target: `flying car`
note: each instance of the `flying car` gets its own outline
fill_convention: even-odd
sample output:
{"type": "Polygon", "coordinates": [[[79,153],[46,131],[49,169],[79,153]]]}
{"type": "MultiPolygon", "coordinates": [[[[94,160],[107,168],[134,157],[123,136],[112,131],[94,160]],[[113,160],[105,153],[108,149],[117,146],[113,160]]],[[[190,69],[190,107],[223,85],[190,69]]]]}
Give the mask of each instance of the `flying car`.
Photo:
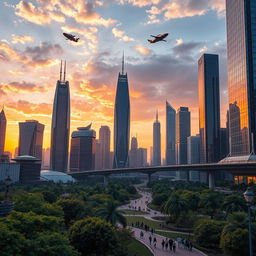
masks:
{"type": "Polygon", "coordinates": [[[79,38],[78,38],[71,34],[65,33],[62,34],[66,37],[66,40],[69,40],[74,42],[78,42],[79,38]]]}
{"type": "Polygon", "coordinates": [[[168,35],[168,33],[163,33],[165,34],[160,34],[156,36],[152,35],[150,36],[154,38],[155,39],[148,39],[148,42],[153,43],[155,43],[161,41],[165,41],[165,42],[167,41],[163,39],[166,38],[168,35]]]}

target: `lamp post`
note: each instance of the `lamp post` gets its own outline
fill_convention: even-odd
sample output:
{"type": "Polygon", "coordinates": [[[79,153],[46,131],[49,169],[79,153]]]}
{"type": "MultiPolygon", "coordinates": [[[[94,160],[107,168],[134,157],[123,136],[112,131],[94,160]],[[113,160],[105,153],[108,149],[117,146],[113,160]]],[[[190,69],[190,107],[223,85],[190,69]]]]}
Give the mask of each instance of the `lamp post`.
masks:
{"type": "Polygon", "coordinates": [[[251,205],[254,198],[254,193],[247,188],[247,189],[244,194],[244,196],[248,206],[248,210],[249,224],[249,256],[253,256],[253,251],[252,240],[252,236],[251,219],[251,205]]]}

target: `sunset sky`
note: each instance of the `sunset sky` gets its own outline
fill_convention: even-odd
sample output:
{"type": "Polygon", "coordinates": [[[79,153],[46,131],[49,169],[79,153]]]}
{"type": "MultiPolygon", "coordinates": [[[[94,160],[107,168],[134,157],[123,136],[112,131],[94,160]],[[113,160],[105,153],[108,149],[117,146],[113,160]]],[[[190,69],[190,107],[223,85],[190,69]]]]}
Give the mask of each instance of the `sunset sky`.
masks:
{"type": "Polygon", "coordinates": [[[79,0],[58,0],[8,1],[1,0],[0,5],[0,103],[5,106],[5,112],[8,120],[5,150],[13,152],[18,143],[18,122],[34,118],[45,125],[44,148],[49,147],[51,126],[52,106],[56,82],[59,77],[60,59],[67,60],[67,79],[70,83],[71,97],[71,132],[78,127],[93,123],[92,128],[98,133],[100,125],[109,125],[113,136],[113,109],[118,73],[121,69],[122,52],[125,51],[125,70],[128,74],[131,106],[131,135],[137,135],[139,146],[149,148],[152,144],[152,125],[158,108],[162,137],[162,157],[164,156],[165,140],[165,103],[167,99],[175,109],[181,106],[190,107],[192,120],[192,136],[198,132],[197,62],[202,53],[216,53],[220,55],[221,96],[221,114],[223,127],[227,108],[225,1],[225,0],[97,0],[93,1],[79,0]],[[170,33],[166,43],[149,44],[147,40],[153,34],[170,33]],[[62,32],[72,33],[81,38],[77,44],[64,39],[62,32]]]}

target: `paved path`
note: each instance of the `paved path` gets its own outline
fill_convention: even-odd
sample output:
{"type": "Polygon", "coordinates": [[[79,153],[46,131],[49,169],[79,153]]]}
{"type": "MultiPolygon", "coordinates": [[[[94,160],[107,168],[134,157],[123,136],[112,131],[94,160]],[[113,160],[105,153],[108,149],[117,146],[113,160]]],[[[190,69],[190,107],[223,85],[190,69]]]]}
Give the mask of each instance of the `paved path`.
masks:
{"type": "Polygon", "coordinates": [[[198,250],[194,248],[190,251],[184,249],[182,245],[180,245],[180,249],[177,242],[175,242],[176,244],[176,252],[170,251],[169,246],[167,250],[166,249],[162,249],[162,244],[161,246],[162,240],[166,241],[166,237],[156,234],[153,235],[149,232],[143,231],[143,238],[140,237],[140,234],[141,230],[136,228],[132,228],[132,230],[134,233],[134,237],[139,241],[146,245],[146,246],[150,248],[154,255],[155,256],[168,256],[172,255],[187,256],[205,256],[207,255],[198,250]],[[156,245],[156,247],[155,249],[152,241],[151,245],[149,239],[150,235],[154,240],[155,237],[157,241],[156,245]]]}

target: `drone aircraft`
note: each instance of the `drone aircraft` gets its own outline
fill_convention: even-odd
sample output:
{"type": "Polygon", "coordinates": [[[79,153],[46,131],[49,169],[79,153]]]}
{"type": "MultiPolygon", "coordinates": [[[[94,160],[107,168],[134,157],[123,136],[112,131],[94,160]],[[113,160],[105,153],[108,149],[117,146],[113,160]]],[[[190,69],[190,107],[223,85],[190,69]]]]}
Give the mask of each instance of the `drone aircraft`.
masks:
{"type": "Polygon", "coordinates": [[[62,34],[66,37],[66,40],[69,40],[74,42],[78,42],[79,38],[78,38],[71,34],[65,33],[62,34]]]}
{"type": "Polygon", "coordinates": [[[168,33],[163,33],[165,34],[160,34],[156,36],[152,35],[150,36],[155,38],[151,40],[149,39],[148,38],[148,42],[153,43],[155,43],[161,41],[165,41],[165,42],[167,41],[163,39],[166,38],[168,35],[168,33]]]}

